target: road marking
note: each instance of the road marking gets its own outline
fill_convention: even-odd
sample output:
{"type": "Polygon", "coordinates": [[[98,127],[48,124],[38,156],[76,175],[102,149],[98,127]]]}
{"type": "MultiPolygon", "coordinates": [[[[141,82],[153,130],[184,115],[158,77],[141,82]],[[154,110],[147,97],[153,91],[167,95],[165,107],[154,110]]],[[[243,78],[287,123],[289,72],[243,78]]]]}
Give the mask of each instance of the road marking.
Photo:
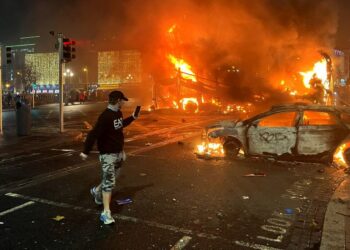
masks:
{"type": "Polygon", "coordinates": [[[13,161],[29,157],[40,155],[42,153],[31,153],[33,154],[26,155],[22,155],[10,158],[2,159],[0,162],[1,163],[5,163],[11,161],[13,161]]]}
{"type": "Polygon", "coordinates": [[[98,160],[93,160],[88,162],[76,164],[63,169],[43,174],[13,182],[0,186],[0,193],[7,192],[10,190],[14,191],[17,190],[36,185],[50,180],[65,176],[69,174],[80,170],[86,168],[94,167],[98,164],[98,160]]]}
{"type": "MultiPolygon", "coordinates": [[[[82,164],[81,163],[70,166],[66,168],[55,171],[35,176],[30,178],[24,179],[14,182],[13,182],[0,186],[0,193],[19,190],[23,188],[33,186],[47,181],[65,176],[69,174],[85,168],[91,167],[96,165],[98,161],[94,159],[93,161],[82,164]]],[[[197,136],[202,132],[196,132],[189,135],[183,135],[169,140],[154,144],[155,145],[145,147],[128,152],[128,154],[133,155],[144,152],[170,144],[176,142],[180,140],[188,139],[197,136]]]]}
{"type": "Polygon", "coordinates": [[[0,212],[0,217],[13,212],[17,210],[21,209],[30,205],[34,204],[36,202],[30,201],[28,202],[27,202],[23,204],[10,209],[6,210],[2,212],[0,212]]]}
{"type": "Polygon", "coordinates": [[[281,249],[272,247],[264,245],[256,244],[257,243],[252,243],[241,241],[235,241],[235,244],[240,246],[244,246],[245,247],[254,249],[269,250],[283,250],[281,249]]]}
{"type": "Polygon", "coordinates": [[[190,241],[193,238],[189,236],[185,236],[181,238],[171,249],[172,250],[180,250],[186,247],[186,246],[190,241]]]}
{"type": "Polygon", "coordinates": [[[136,136],[130,138],[126,138],[125,141],[125,142],[129,142],[141,139],[143,139],[149,136],[154,135],[171,132],[172,131],[188,127],[196,127],[197,125],[205,123],[210,121],[217,120],[217,118],[213,119],[210,119],[202,121],[196,122],[190,124],[186,124],[177,126],[173,126],[173,127],[156,130],[145,134],[136,135],[136,136]]]}
{"type": "MultiPolygon", "coordinates": [[[[177,233],[182,233],[188,235],[195,235],[200,238],[211,239],[211,240],[218,239],[232,243],[234,242],[216,235],[199,232],[194,232],[193,230],[165,224],[160,223],[152,221],[145,220],[119,214],[113,214],[112,217],[118,220],[136,223],[140,223],[152,227],[163,229],[177,233]]],[[[94,209],[88,209],[84,207],[76,206],[70,204],[57,202],[48,200],[19,194],[9,192],[4,195],[15,198],[19,198],[24,200],[28,200],[34,203],[34,202],[59,207],[82,211],[88,213],[99,214],[101,211],[94,209]]],[[[189,240],[186,238],[187,242],[189,240]]],[[[184,237],[190,237],[189,236],[184,237]]]]}
{"type": "Polygon", "coordinates": [[[137,149],[129,151],[131,152],[126,152],[130,155],[135,155],[139,153],[141,153],[152,150],[153,149],[161,147],[181,140],[185,140],[190,138],[195,137],[201,134],[201,132],[195,132],[188,135],[182,135],[171,139],[154,144],[150,146],[144,147],[137,149]]]}
{"type": "Polygon", "coordinates": [[[76,152],[76,150],[72,149],[56,149],[54,148],[50,150],[55,151],[70,152],[76,152]]]}
{"type": "Polygon", "coordinates": [[[13,168],[28,164],[36,162],[38,162],[51,159],[58,157],[65,156],[71,156],[72,154],[73,153],[69,152],[67,153],[66,153],[50,156],[42,158],[32,160],[28,161],[23,161],[19,163],[11,165],[5,166],[0,166],[1,171],[2,170],[7,169],[13,169],[13,168]]]}

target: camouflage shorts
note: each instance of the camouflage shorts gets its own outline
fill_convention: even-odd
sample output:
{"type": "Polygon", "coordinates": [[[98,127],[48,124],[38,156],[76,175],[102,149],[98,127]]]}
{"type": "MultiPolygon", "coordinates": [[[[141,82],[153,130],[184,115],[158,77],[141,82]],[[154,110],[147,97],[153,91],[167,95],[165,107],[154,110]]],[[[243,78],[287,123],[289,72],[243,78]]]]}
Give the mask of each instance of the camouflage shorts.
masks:
{"type": "Polygon", "coordinates": [[[100,154],[99,159],[101,163],[102,169],[102,191],[105,192],[111,192],[115,185],[116,179],[119,176],[121,167],[123,160],[123,152],[119,153],[105,154],[100,154]]]}

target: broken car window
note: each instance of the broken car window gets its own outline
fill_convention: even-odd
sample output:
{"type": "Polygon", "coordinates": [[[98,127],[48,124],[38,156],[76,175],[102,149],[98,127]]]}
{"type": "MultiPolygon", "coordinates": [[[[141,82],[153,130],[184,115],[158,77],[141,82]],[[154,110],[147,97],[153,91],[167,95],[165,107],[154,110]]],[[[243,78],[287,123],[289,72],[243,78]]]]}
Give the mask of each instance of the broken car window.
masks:
{"type": "Polygon", "coordinates": [[[336,118],[333,114],[325,112],[311,111],[304,111],[302,125],[307,126],[311,126],[330,125],[337,125],[336,118]]]}
{"type": "Polygon", "coordinates": [[[279,113],[268,116],[261,119],[258,125],[260,126],[258,127],[291,127],[295,126],[295,122],[296,112],[285,112],[283,113],[279,113]]]}

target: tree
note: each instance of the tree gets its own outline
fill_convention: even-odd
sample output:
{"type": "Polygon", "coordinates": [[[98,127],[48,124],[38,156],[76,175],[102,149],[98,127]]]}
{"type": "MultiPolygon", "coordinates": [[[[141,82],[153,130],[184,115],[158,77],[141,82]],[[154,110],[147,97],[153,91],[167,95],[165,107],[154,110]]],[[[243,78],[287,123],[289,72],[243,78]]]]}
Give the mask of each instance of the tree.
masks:
{"type": "Polygon", "coordinates": [[[21,81],[23,85],[25,92],[30,92],[32,85],[32,84],[36,84],[38,79],[40,76],[40,75],[36,70],[35,72],[34,68],[32,64],[25,64],[21,76],[21,81]]]}

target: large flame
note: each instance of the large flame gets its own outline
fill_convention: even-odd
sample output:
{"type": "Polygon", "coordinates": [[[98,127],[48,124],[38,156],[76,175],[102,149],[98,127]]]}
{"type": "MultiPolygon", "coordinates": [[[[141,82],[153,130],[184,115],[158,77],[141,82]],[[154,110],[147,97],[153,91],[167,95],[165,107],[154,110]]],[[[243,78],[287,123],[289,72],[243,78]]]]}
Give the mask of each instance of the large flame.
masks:
{"type": "Polygon", "coordinates": [[[182,59],[179,59],[174,56],[171,53],[170,55],[169,53],[168,58],[173,65],[174,63],[175,68],[180,71],[181,75],[184,79],[188,79],[193,81],[194,82],[198,81],[197,80],[196,77],[194,73],[191,69],[191,66],[186,62],[182,59]]]}
{"type": "Polygon", "coordinates": [[[330,87],[325,85],[325,84],[327,81],[327,60],[325,59],[322,60],[314,64],[313,70],[312,70],[305,72],[300,72],[300,73],[303,77],[303,81],[304,85],[306,88],[310,88],[310,80],[312,79],[314,75],[322,81],[322,83],[327,90],[330,87]]]}

